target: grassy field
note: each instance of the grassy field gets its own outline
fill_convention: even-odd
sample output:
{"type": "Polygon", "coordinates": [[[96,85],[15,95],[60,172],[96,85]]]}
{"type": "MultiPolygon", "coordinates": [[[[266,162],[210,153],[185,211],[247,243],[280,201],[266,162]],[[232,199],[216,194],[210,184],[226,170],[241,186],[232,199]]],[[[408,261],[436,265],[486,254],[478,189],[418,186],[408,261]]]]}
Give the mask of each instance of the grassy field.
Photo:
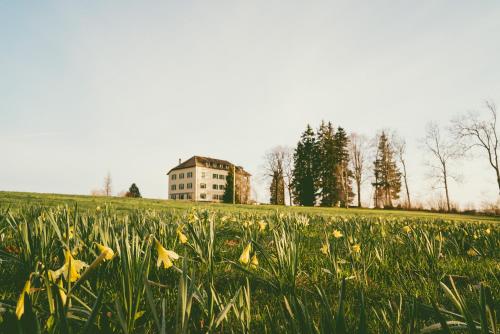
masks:
{"type": "Polygon", "coordinates": [[[238,206],[158,200],[0,192],[0,332],[11,333],[394,333],[497,333],[500,292],[500,226],[496,217],[433,214],[420,212],[325,208],[286,208],[270,206],[238,206]]]}

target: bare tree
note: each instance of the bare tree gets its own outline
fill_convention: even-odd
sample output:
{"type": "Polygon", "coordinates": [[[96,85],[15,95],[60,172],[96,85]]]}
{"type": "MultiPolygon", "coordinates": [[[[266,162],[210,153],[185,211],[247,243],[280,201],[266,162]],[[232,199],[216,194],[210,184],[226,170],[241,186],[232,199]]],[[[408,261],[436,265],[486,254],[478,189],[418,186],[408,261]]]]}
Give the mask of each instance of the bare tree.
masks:
{"type": "Polygon", "coordinates": [[[112,192],[112,182],[111,175],[108,171],[108,173],[104,179],[103,190],[105,196],[111,196],[112,192]]]}
{"type": "Polygon", "coordinates": [[[365,180],[365,174],[367,170],[366,159],[367,161],[369,146],[368,140],[365,136],[354,133],[353,132],[350,136],[349,146],[350,162],[354,180],[356,184],[357,201],[358,207],[362,207],[361,200],[361,188],[362,184],[365,180]]]}
{"type": "Polygon", "coordinates": [[[293,204],[293,189],[292,185],[293,175],[294,162],[293,157],[293,149],[287,146],[283,148],[283,170],[285,182],[285,186],[287,190],[289,199],[289,205],[292,206],[293,204]]]}
{"type": "Polygon", "coordinates": [[[290,195],[291,187],[291,174],[290,169],[292,164],[294,163],[290,163],[290,157],[291,153],[289,148],[280,146],[276,146],[270,150],[265,154],[264,159],[263,173],[265,179],[272,179],[277,177],[285,179],[285,186],[288,190],[290,195]]]}
{"type": "Polygon", "coordinates": [[[447,212],[451,211],[450,197],[449,192],[449,182],[451,178],[457,180],[457,177],[451,174],[449,168],[452,161],[460,157],[462,152],[462,148],[447,140],[441,136],[441,132],[439,127],[437,124],[430,122],[426,128],[426,134],[424,140],[424,148],[432,155],[434,162],[429,162],[429,166],[431,170],[430,176],[440,185],[444,188],[445,193],[447,212]]]}
{"type": "Polygon", "coordinates": [[[407,168],[406,157],[406,140],[402,137],[401,137],[396,133],[394,133],[392,142],[395,150],[396,157],[402,168],[402,175],[405,187],[406,194],[407,200],[406,205],[407,209],[412,207],[409,189],[408,180],[407,168]]]}
{"type": "Polygon", "coordinates": [[[464,143],[468,149],[475,147],[480,147],[486,152],[490,166],[494,169],[496,176],[497,183],[500,193],[500,181],[499,158],[499,140],[496,126],[497,120],[497,116],[496,105],[490,101],[486,101],[485,103],[490,115],[489,119],[480,119],[476,113],[469,112],[468,114],[462,115],[459,116],[452,121],[452,130],[456,137],[464,143]]]}

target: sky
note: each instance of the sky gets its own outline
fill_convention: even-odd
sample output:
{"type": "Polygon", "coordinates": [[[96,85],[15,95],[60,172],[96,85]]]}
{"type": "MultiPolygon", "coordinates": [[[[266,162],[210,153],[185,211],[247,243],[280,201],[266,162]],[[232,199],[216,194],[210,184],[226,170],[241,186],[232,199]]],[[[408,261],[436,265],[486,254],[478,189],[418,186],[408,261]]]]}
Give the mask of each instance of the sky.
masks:
{"type": "MultiPolygon", "coordinates": [[[[499,67],[500,3],[492,1],[186,1],[0,1],[0,190],[84,194],[102,186],[106,173],[111,173],[115,193],[126,189],[135,181],[144,197],[167,198],[167,170],[196,154],[224,159],[243,166],[253,175],[254,195],[258,201],[268,201],[266,182],[261,178],[264,153],[276,145],[295,146],[307,123],[316,128],[323,119],[347,130],[372,137],[382,129],[395,129],[407,140],[409,185],[416,202],[441,196],[427,178],[426,156],[420,146],[427,122],[434,121],[445,127],[455,115],[470,111],[485,112],[484,101],[488,99],[500,104],[500,71],[499,67]]],[[[451,166],[464,181],[451,184],[450,194],[453,201],[465,206],[497,199],[498,193],[494,175],[483,156],[479,152],[451,166]]],[[[372,193],[368,181],[364,186],[365,200],[372,193]]]]}

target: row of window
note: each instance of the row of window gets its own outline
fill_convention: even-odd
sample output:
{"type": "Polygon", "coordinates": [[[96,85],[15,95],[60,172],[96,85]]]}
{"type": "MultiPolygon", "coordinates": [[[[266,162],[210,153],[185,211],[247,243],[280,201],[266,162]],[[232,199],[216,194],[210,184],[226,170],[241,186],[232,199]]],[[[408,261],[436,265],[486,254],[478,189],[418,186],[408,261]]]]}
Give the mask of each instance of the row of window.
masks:
{"type": "MultiPolygon", "coordinates": [[[[170,195],[170,199],[177,200],[191,200],[192,198],[192,193],[188,193],[184,194],[172,194],[170,195]]],[[[212,194],[212,200],[223,200],[223,195],[214,194],[213,196],[212,194]]],[[[200,195],[200,199],[207,199],[207,194],[205,193],[201,193],[200,195]]]]}
{"type": "MultiPolygon", "coordinates": [[[[180,179],[184,179],[185,175],[187,179],[188,178],[192,178],[193,176],[193,172],[188,172],[186,173],[172,174],[171,177],[172,180],[176,180],[178,175],[179,180],[180,179]]],[[[215,172],[212,176],[213,179],[226,179],[226,176],[221,174],[215,174],[215,172]]],[[[202,179],[206,177],[206,172],[202,172],[201,175],[202,179]]]]}
{"type": "MultiPolygon", "coordinates": [[[[186,178],[192,178],[193,176],[193,172],[187,172],[186,174],[186,178]]],[[[180,173],[178,174],[179,178],[180,179],[184,179],[185,175],[185,173],[180,173]]],[[[177,178],[177,174],[172,174],[171,177],[172,180],[176,180],[177,178]]]]}
{"type": "Polygon", "coordinates": [[[188,193],[184,194],[172,194],[170,195],[170,199],[177,200],[175,199],[184,200],[191,200],[192,198],[192,193],[188,193]]]}
{"type": "MultiPolygon", "coordinates": [[[[180,184],[178,185],[174,184],[172,185],[171,186],[171,190],[175,191],[176,190],[184,190],[185,186],[184,184],[180,184]]],[[[212,187],[213,190],[223,190],[225,189],[225,185],[223,184],[213,184],[212,187]]],[[[193,188],[193,184],[191,183],[187,183],[186,185],[186,189],[191,189],[193,188]]],[[[206,189],[206,183],[200,183],[200,189],[206,189]]]]}

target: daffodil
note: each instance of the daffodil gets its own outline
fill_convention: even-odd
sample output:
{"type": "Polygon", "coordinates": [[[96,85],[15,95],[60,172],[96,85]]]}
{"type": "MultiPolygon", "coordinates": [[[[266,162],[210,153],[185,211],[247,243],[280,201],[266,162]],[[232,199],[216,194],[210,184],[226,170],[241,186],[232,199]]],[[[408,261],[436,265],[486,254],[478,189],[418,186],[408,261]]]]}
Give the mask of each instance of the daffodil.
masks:
{"type": "Polygon", "coordinates": [[[266,229],[267,225],[268,224],[264,221],[262,220],[258,222],[259,227],[259,231],[262,232],[266,229]]]}
{"type": "Polygon", "coordinates": [[[155,239],[155,242],[158,254],[157,265],[158,268],[162,263],[165,270],[173,266],[173,264],[172,260],[177,260],[179,257],[179,255],[173,251],[167,250],[157,241],[155,239]]]}
{"type": "Polygon", "coordinates": [[[325,255],[327,255],[329,252],[329,248],[328,244],[324,243],[320,249],[321,252],[325,255]]]}
{"type": "Polygon", "coordinates": [[[352,247],[353,252],[358,253],[362,252],[361,251],[361,249],[360,244],[354,244],[352,247]]]}
{"type": "Polygon", "coordinates": [[[251,260],[250,267],[254,269],[257,268],[257,267],[259,264],[256,254],[254,254],[251,260]]]}
{"type": "Polygon", "coordinates": [[[471,256],[477,256],[478,254],[476,250],[472,248],[470,248],[467,252],[468,255],[471,256]]]}
{"type": "Polygon", "coordinates": [[[250,258],[251,244],[249,243],[245,248],[242,253],[239,259],[239,262],[246,265],[247,264],[250,262],[250,258]]]}
{"type": "Polygon", "coordinates": [[[74,259],[70,251],[66,250],[64,254],[65,258],[65,262],[62,267],[55,271],[49,271],[53,279],[55,280],[62,274],[67,281],[68,279],[68,273],[70,282],[75,282],[80,277],[80,273],[83,268],[89,266],[85,262],[78,260],[74,259]]]}
{"type": "Polygon", "coordinates": [[[333,236],[338,239],[339,237],[340,239],[343,235],[341,231],[335,229],[333,232],[333,236]]]}
{"type": "Polygon", "coordinates": [[[110,248],[106,246],[102,245],[98,243],[96,243],[96,244],[98,248],[101,253],[101,254],[105,254],[104,260],[111,260],[114,256],[114,251],[110,248]]]}
{"type": "Polygon", "coordinates": [[[29,278],[27,282],[26,282],[24,287],[18,300],[16,307],[16,315],[18,319],[20,319],[24,313],[24,300],[25,294],[30,292],[30,282],[29,278]]]}
{"type": "Polygon", "coordinates": [[[491,232],[490,228],[487,228],[485,231],[485,233],[489,235],[491,232]]]}
{"type": "Polygon", "coordinates": [[[403,229],[404,232],[407,233],[411,232],[411,228],[408,226],[404,226],[403,229]]]}
{"type": "Polygon", "coordinates": [[[184,244],[187,243],[188,239],[186,235],[183,232],[182,228],[180,226],[177,230],[177,233],[180,243],[184,244]]]}
{"type": "Polygon", "coordinates": [[[101,209],[101,207],[99,206],[98,207],[97,205],[96,210],[98,213],[101,209]]]}

